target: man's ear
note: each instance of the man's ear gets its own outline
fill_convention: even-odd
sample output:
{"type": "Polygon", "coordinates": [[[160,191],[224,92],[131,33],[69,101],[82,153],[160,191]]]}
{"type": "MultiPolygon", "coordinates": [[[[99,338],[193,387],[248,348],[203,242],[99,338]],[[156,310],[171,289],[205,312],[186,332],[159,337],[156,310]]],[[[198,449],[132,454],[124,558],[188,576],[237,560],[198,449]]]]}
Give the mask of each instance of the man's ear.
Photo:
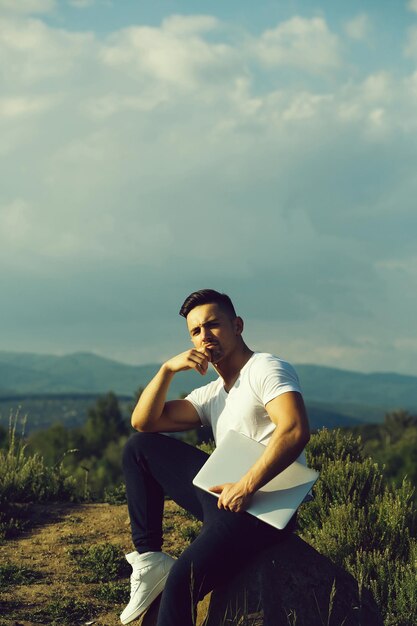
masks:
{"type": "Polygon", "coordinates": [[[235,318],[234,322],[234,326],[236,335],[241,335],[243,331],[244,325],[243,319],[239,316],[235,318]]]}

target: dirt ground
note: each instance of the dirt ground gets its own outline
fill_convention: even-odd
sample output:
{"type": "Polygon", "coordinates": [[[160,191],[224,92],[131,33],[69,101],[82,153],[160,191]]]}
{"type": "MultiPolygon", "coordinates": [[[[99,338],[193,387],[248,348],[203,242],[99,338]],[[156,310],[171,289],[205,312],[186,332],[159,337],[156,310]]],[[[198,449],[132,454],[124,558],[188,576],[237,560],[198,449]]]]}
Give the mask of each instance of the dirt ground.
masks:
{"type": "MultiPolygon", "coordinates": [[[[38,616],[35,621],[30,621],[30,616],[39,613],[39,609],[58,598],[67,598],[91,605],[91,617],[75,620],[73,624],[93,624],[97,626],[115,626],[120,624],[119,615],[125,603],[110,606],[99,602],[94,598],[94,584],[82,582],[80,572],[70,553],[75,547],[106,543],[117,545],[125,554],[132,551],[129,520],[126,505],[92,504],[64,504],[37,507],[34,513],[37,521],[31,530],[14,539],[5,541],[0,547],[0,563],[23,566],[40,573],[40,578],[31,584],[12,585],[0,591],[0,605],[1,609],[0,626],[33,626],[40,623],[73,623],[46,618],[40,622],[38,616]]],[[[196,523],[180,515],[175,503],[166,502],[165,513],[165,539],[164,550],[175,557],[187,546],[196,523]]],[[[117,582],[125,583],[128,590],[129,582],[128,578],[117,582]]],[[[145,619],[142,626],[154,620],[145,619]]],[[[141,620],[133,622],[139,626],[141,620]]]]}

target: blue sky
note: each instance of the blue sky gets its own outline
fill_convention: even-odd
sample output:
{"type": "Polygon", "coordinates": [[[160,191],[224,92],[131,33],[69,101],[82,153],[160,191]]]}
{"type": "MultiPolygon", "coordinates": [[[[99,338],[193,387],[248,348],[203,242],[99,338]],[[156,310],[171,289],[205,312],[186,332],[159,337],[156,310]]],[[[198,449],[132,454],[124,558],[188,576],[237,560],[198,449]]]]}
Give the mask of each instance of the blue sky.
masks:
{"type": "Polygon", "coordinates": [[[366,1],[208,2],[77,0],[0,0],[0,285],[2,293],[0,349],[60,354],[83,350],[138,364],[162,360],[189,346],[179,307],[183,299],[194,289],[213,287],[230,294],[246,323],[245,337],[253,349],[270,351],[296,363],[314,363],[364,371],[388,371],[417,374],[417,247],[417,0],[400,2],[366,1]]]}

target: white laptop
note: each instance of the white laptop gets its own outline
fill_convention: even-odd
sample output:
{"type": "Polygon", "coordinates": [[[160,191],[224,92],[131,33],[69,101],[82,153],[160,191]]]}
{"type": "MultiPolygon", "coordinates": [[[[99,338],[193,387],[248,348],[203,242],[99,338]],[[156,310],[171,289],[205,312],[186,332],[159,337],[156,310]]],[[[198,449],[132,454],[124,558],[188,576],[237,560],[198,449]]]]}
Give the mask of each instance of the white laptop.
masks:
{"type": "MultiPolygon", "coordinates": [[[[247,511],[263,521],[279,529],[285,528],[292,516],[310,491],[319,476],[318,472],[307,467],[296,460],[287,468],[253,495],[247,511]]],[[[230,482],[237,482],[250,468],[266,449],[264,445],[234,430],[230,430],[194,478],[193,484],[216,497],[220,496],[209,491],[210,487],[230,482]]]]}

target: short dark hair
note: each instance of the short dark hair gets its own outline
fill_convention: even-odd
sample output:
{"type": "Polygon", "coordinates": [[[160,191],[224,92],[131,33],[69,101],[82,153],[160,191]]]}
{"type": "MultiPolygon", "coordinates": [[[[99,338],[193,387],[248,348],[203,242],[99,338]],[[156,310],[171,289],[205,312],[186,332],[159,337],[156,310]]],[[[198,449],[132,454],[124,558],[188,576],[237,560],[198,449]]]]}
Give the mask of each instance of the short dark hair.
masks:
{"type": "Polygon", "coordinates": [[[233,304],[229,296],[212,289],[202,289],[191,294],[187,297],[181,307],[179,314],[185,318],[186,318],[190,311],[196,307],[205,304],[210,304],[215,303],[228,315],[233,319],[237,317],[233,304]]]}

